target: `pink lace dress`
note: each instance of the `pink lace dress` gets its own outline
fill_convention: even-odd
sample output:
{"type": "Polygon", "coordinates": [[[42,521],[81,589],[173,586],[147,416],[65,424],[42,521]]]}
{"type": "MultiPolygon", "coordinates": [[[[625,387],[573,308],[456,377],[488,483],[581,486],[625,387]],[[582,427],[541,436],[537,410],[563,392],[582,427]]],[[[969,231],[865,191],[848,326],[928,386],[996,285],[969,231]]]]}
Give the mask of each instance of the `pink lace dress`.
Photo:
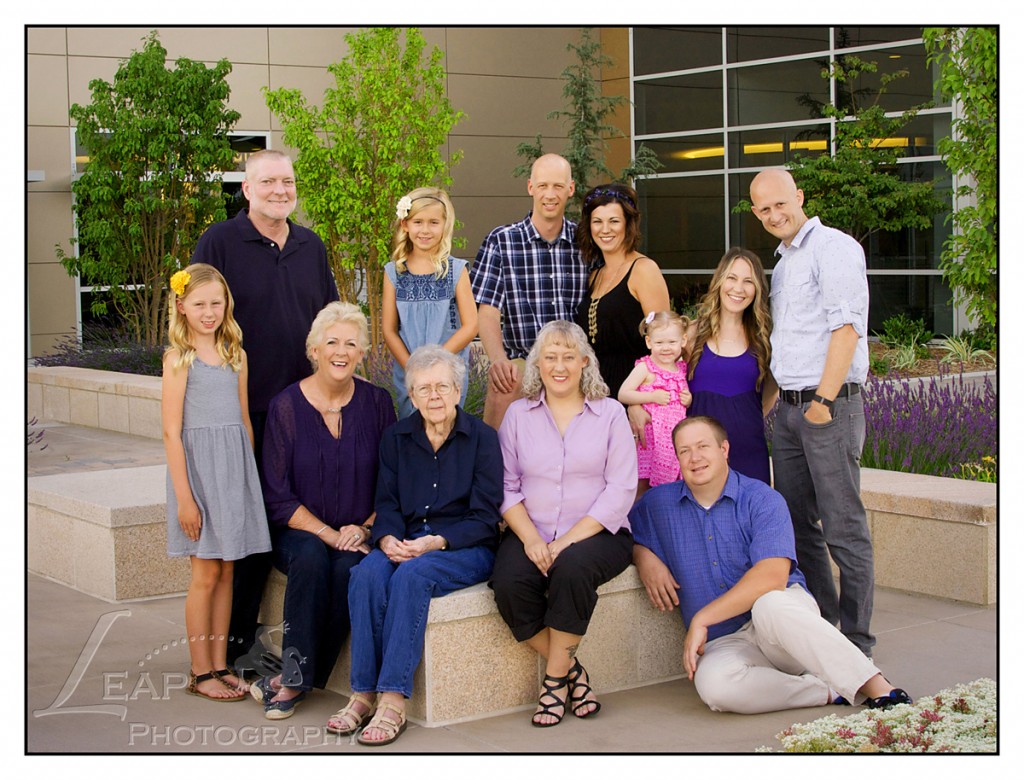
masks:
{"type": "Polygon", "coordinates": [[[649,403],[642,404],[652,417],[645,429],[646,447],[641,447],[638,441],[638,479],[648,479],[651,487],[678,480],[681,476],[672,440],[672,431],[677,423],[686,417],[686,408],[680,400],[680,393],[689,389],[686,378],[687,367],[685,361],[678,361],[674,372],[667,371],[659,367],[649,355],[636,361],[637,366],[642,363],[655,378],[653,383],[640,386],[636,389],[640,392],[663,390],[670,392],[670,402],[665,405],[649,403]]]}

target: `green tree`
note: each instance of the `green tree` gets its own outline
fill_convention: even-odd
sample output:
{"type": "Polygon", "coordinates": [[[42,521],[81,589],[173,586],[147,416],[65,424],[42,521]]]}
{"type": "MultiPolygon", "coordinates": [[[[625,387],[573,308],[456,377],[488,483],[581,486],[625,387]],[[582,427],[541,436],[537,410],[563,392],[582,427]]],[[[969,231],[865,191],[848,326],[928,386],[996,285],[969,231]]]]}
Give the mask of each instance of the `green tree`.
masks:
{"type": "Polygon", "coordinates": [[[98,78],[89,83],[92,99],[88,105],[73,105],[69,112],[89,156],[87,168],[72,185],[78,232],[78,256],[68,255],[58,244],[56,253],[70,275],[80,275],[86,283],[110,287],[105,297],[94,296],[93,311],[102,315],[110,307],[125,319],[137,339],[151,346],[163,341],[167,315],[167,281],[170,273],[188,262],[198,237],[209,224],[226,216],[218,171],[231,169],[234,157],[227,134],[240,115],[225,108],[230,91],[226,78],[232,65],[224,59],[212,67],[181,57],[172,69],[167,67],[167,53],[153,32],[146,38],[144,47],[119,64],[112,84],[98,78]]]}
{"type": "MultiPolygon", "coordinates": [[[[560,120],[567,128],[567,144],[561,154],[570,163],[576,187],[575,194],[567,209],[571,218],[577,218],[581,211],[583,197],[591,187],[602,181],[629,181],[638,176],[653,174],[663,166],[654,151],[642,144],[637,149],[635,158],[616,176],[604,163],[608,137],[622,137],[622,133],[607,121],[618,108],[628,103],[626,97],[602,95],[599,78],[600,68],[613,65],[612,59],[602,52],[600,43],[592,39],[590,28],[583,28],[579,44],[569,43],[566,48],[576,54],[576,61],[562,70],[563,96],[567,102],[566,109],[549,112],[546,118],[560,120]]],[[[514,169],[513,176],[528,177],[534,161],[544,154],[542,137],[539,133],[534,141],[519,143],[515,153],[526,161],[514,169]]]]}
{"type": "Polygon", "coordinates": [[[320,108],[310,105],[299,90],[284,88],[266,92],[266,103],[282,122],[285,143],[298,151],[295,167],[303,211],[326,246],[342,299],[355,302],[364,297],[370,313],[372,347],[377,351],[382,343],[380,320],[383,268],[389,258],[396,203],[407,192],[419,186],[451,187],[450,167],[461,159],[461,152],[452,152],[448,161],[441,155],[451,129],[464,115],[452,108],[446,96],[442,52],[436,47],[425,54],[426,41],[416,28],[405,29],[393,28],[371,28],[345,36],[350,51],[343,60],[328,66],[336,85],[325,90],[320,108]]]}
{"type": "Polygon", "coordinates": [[[995,27],[947,28],[924,28],[924,38],[929,63],[938,66],[938,86],[943,96],[953,101],[955,109],[951,136],[939,141],[939,151],[956,180],[955,195],[963,201],[951,216],[953,231],[943,250],[941,265],[945,277],[959,301],[965,302],[967,311],[983,325],[994,330],[997,319],[998,105],[998,34],[995,27]]]}
{"type": "MultiPolygon", "coordinates": [[[[901,174],[899,163],[907,126],[924,106],[909,109],[896,116],[888,116],[880,101],[891,83],[908,75],[906,70],[881,75],[877,89],[854,88],[862,74],[878,72],[876,64],[846,54],[821,71],[822,77],[836,79],[836,93],[843,96],[843,105],[815,104],[816,113],[835,120],[834,153],[817,156],[796,155],[789,168],[805,196],[804,210],[810,216],[819,216],[824,223],[847,232],[861,242],[876,231],[898,231],[908,228],[925,229],[931,227],[933,216],[948,205],[936,194],[933,181],[908,181],[901,174]]],[[[749,201],[741,201],[734,210],[743,211],[750,208],[749,201]]]]}

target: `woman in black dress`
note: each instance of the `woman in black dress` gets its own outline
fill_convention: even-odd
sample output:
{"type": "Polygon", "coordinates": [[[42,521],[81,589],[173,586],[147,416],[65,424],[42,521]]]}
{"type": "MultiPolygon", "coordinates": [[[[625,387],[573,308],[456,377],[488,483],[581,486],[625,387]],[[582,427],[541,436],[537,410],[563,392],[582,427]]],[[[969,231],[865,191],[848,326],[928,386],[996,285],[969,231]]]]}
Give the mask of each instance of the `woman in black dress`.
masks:
{"type": "Polygon", "coordinates": [[[609,386],[611,397],[616,396],[622,383],[633,369],[635,361],[649,353],[638,327],[648,312],[671,309],[667,285],[656,262],[638,251],[640,236],[640,218],[635,190],[626,185],[614,183],[597,186],[586,195],[576,236],[582,257],[590,269],[587,292],[577,310],[575,321],[583,328],[596,355],[602,377],[609,386]]]}

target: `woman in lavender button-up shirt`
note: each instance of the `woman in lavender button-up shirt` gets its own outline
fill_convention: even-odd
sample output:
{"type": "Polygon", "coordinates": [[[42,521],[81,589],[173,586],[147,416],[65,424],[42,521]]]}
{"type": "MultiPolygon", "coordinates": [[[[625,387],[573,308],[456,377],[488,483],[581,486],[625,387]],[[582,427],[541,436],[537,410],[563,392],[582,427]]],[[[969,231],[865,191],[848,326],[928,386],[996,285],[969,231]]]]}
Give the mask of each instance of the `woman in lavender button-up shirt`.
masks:
{"type": "Polygon", "coordinates": [[[627,515],[635,495],[637,465],[635,445],[623,407],[609,396],[592,349],[579,325],[558,320],[543,327],[528,357],[523,377],[523,398],[511,405],[498,432],[504,463],[504,499],[501,510],[509,529],[499,548],[491,582],[499,611],[518,641],[525,642],[547,660],[546,673],[533,725],[546,728],[560,722],[567,708],[582,719],[601,709],[592,692],[588,674],[575,655],[597,602],[597,588],[623,571],[631,561],[632,541],[627,515]]]}

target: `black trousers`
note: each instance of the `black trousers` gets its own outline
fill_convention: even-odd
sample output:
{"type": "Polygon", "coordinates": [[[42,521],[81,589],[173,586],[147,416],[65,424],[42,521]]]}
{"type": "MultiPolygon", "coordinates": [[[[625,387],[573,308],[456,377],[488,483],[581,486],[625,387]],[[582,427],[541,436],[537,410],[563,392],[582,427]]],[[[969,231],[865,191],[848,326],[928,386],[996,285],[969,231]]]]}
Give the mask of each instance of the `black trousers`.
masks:
{"type": "Polygon", "coordinates": [[[494,591],[497,608],[518,642],[526,641],[547,627],[570,634],[581,636],[585,634],[598,599],[597,588],[622,572],[631,563],[633,540],[630,531],[622,530],[615,534],[605,531],[571,545],[561,552],[545,577],[526,555],[522,541],[512,531],[506,534],[499,547],[490,584],[494,591]]]}
{"type": "MultiPolygon", "coordinates": [[[[259,614],[264,588],[272,566],[272,552],[255,554],[236,561],[233,570],[233,591],[227,659],[230,664],[249,651],[254,642],[259,623],[259,614]]],[[[267,412],[250,412],[254,435],[254,452],[258,470],[262,481],[262,450],[267,412]]]]}

